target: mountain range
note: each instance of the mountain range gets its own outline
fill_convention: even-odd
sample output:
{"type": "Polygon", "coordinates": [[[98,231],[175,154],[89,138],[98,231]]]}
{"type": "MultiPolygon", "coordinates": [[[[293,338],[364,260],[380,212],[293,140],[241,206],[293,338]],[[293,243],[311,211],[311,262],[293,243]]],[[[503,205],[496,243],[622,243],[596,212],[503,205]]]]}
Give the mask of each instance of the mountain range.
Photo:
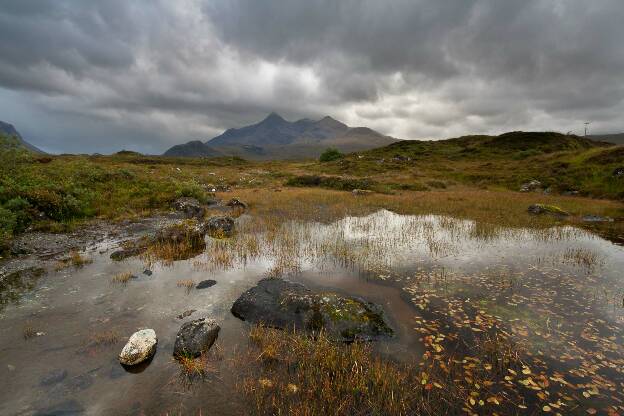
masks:
{"type": "Polygon", "coordinates": [[[350,152],[366,150],[387,145],[398,141],[397,139],[383,135],[369,128],[363,127],[350,127],[343,123],[328,116],[318,120],[303,119],[292,122],[286,120],[276,113],[272,113],[259,123],[243,127],[228,129],[224,133],[205,142],[197,140],[174,146],[165,152],[164,156],[187,157],[207,157],[231,155],[252,159],[283,159],[316,158],[327,148],[332,147],[344,152],[350,152]]]}
{"type": "Polygon", "coordinates": [[[15,137],[18,141],[20,145],[29,150],[38,153],[44,153],[43,151],[32,145],[24,140],[20,134],[13,125],[0,121],[0,133],[11,137],[15,137]]]}

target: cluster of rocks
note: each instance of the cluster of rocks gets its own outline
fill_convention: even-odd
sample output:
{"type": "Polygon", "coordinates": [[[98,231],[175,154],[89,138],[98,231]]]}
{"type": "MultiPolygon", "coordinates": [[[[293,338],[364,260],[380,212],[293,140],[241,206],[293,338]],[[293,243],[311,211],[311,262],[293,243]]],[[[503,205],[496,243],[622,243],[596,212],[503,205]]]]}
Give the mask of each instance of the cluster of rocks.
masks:
{"type": "Polygon", "coordinates": [[[234,219],[228,216],[214,216],[205,220],[193,219],[187,220],[164,227],[159,230],[151,237],[144,237],[130,242],[126,242],[122,248],[112,253],[109,257],[115,261],[119,261],[145,253],[151,244],[168,244],[177,245],[183,243],[190,244],[191,248],[197,248],[199,251],[205,247],[205,236],[208,235],[214,238],[232,237],[236,225],[234,219]]]}
{"type": "MultiPolygon", "coordinates": [[[[176,336],[173,354],[176,357],[197,357],[206,352],[210,349],[216,340],[220,331],[220,327],[214,319],[206,318],[201,318],[183,324],[176,336]]],[[[143,329],[134,333],[129,339],[123,348],[118,358],[120,363],[125,366],[133,366],[147,362],[152,359],[156,352],[158,341],[154,329],[143,329]]]]}

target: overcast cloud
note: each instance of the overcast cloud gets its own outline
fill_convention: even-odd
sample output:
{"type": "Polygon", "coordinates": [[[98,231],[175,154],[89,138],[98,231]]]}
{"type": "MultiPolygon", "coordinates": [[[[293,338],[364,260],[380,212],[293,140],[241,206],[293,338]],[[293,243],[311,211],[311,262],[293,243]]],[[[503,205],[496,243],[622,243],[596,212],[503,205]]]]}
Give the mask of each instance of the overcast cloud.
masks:
{"type": "Polygon", "coordinates": [[[624,132],[624,2],[620,0],[443,0],[46,0],[2,0],[0,7],[0,119],[14,124],[30,142],[52,152],[111,152],[124,148],[159,154],[172,145],[194,139],[208,139],[228,128],[256,122],[274,110],[289,119],[330,115],[351,125],[364,125],[402,139],[438,139],[473,133],[499,133],[511,130],[548,130],[581,132],[583,121],[592,121],[594,132],[624,132]]]}

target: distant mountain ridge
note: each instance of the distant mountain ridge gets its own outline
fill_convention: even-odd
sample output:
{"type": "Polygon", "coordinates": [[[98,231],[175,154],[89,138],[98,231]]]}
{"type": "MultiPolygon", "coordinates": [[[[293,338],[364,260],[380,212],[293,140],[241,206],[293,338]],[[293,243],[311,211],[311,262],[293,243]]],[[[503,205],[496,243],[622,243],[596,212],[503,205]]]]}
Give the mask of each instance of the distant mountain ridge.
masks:
{"type": "Polygon", "coordinates": [[[592,135],[586,136],[589,138],[596,141],[601,141],[615,144],[622,145],[624,144],[624,133],[619,133],[615,134],[592,135]]]}
{"type": "Polygon", "coordinates": [[[0,133],[4,134],[8,136],[17,138],[18,142],[25,148],[31,151],[38,153],[46,153],[41,150],[27,142],[26,142],[12,124],[7,123],[0,121],[0,133]]]}
{"type": "Polygon", "coordinates": [[[176,156],[189,157],[231,155],[254,159],[277,159],[314,158],[319,156],[322,151],[329,147],[334,147],[344,152],[350,152],[366,150],[390,144],[399,140],[383,135],[371,129],[364,127],[353,128],[328,116],[318,120],[303,119],[292,122],[286,120],[276,113],[272,113],[259,123],[239,128],[232,128],[227,130],[222,134],[203,143],[197,140],[174,146],[165,152],[164,156],[176,156]]]}

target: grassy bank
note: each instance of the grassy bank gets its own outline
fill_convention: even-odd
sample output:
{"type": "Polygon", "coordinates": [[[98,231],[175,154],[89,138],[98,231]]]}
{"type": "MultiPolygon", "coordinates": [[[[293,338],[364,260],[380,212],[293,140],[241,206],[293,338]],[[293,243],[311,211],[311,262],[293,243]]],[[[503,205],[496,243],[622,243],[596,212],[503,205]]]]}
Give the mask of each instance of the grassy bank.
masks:
{"type": "Polygon", "coordinates": [[[238,158],[193,159],[144,156],[129,151],[110,156],[45,156],[32,154],[6,143],[0,149],[0,241],[5,248],[12,237],[28,229],[64,231],[89,218],[121,219],[137,217],[168,209],[176,197],[189,196],[204,201],[212,197],[212,192],[229,188],[252,204],[258,214],[326,221],[347,214],[361,214],[384,207],[405,214],[430,213],[446,214],[504,225],[520,226],[556,223],[551,217],[534,218],[526,214],[527,205],[537,203],[555,205],[575,215],[592,214],[623,217],[622,203],[615,202],[624,190],[624,179],[610,177],[612,168],[620,162],[620,148],[565,144],[564,149],[537,148],[538,154],[521,159],[508,156],[528,151],[514,148],[505,154],[485,150],[484,143],[478,141],[448,141],[442,144],[403,143],[329,162],[247,162],[238,158]],[[546,186],[581,189],[583,194],[605,196],[612,200],[562,196],[555,192],[551,194],[508,192],[530,178],[540,179],[546,186]],[[357,188],[378,191],[372,195],[354,196],[345,192],[357,188]],[[554,173],[552,166],[567,166],[554,173]]]}

